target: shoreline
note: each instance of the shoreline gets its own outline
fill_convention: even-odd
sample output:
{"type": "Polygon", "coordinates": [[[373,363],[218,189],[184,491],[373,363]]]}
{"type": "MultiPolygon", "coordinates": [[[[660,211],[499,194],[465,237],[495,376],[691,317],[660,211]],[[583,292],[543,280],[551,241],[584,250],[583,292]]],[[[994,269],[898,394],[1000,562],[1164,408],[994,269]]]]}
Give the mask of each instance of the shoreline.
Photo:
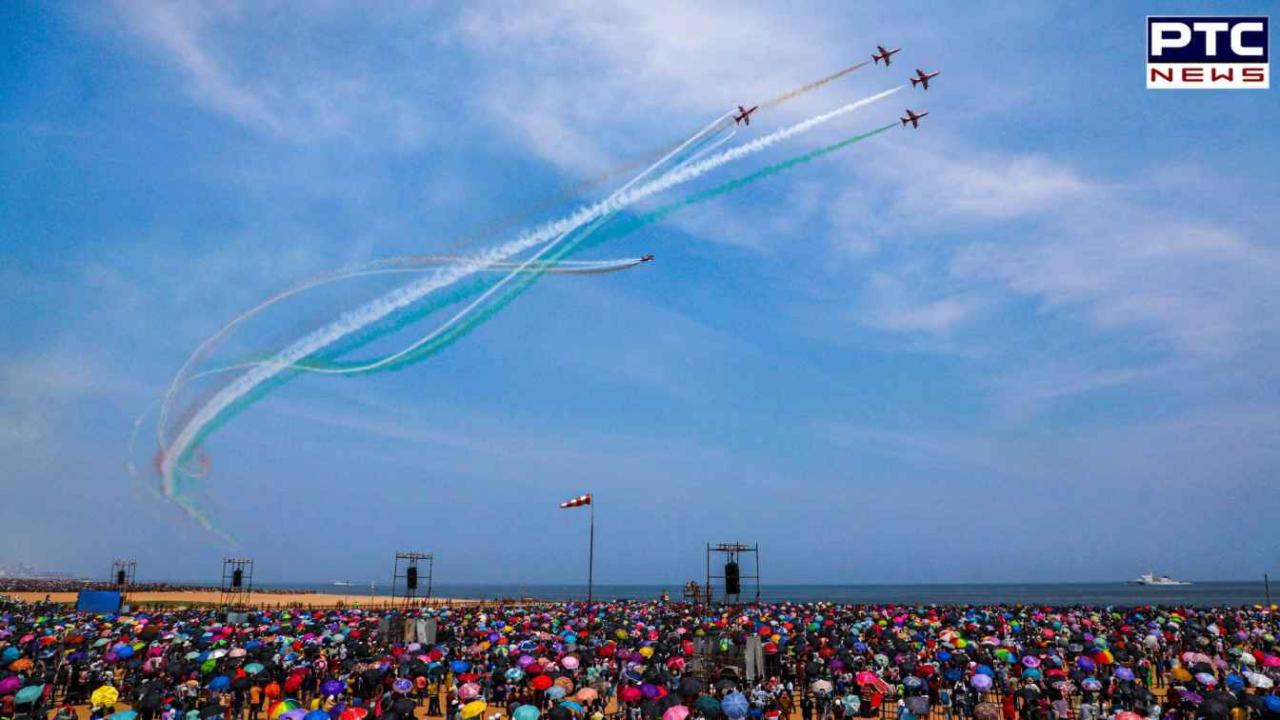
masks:
{"type": "MultiPolygon", "coordinates": [[[[357,594],[279,592],[265,590],[252,592],[245,606],[250,609],[301,608],[334,608],[338,607],[384,609],[405,606],[404,600],[383,595],[373,596],[357,594]]],[[[216,590],[193,591],[139,591],[126,593],[125,604],[135,608],[150,606],[181,606],[206,607],[222,605],[222,593],[216,590]]],[[[51,602],[67,605],[75,605],[77,595],[75,591],[50,591],[6,591],[0,594],[28,603],[51,602]]],[[[418,599],[412,604],[416,606],[475,606],[505,602],[537,602],[527,599],[515,599],[503,601],[468,598],[447,598],[433,597],[418,599]]]]}

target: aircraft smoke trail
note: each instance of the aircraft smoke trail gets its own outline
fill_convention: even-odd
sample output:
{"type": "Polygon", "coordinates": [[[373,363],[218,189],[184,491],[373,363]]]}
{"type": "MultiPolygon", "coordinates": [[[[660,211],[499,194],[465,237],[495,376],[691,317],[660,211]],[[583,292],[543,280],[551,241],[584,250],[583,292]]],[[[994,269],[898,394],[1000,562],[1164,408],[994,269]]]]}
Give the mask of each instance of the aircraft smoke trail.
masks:
{"type": "MultiPolygon", "coordinates": [[[[179,370],[161,407],[157,427],[157,438],[162,447],[166,443],[162,433],[167,424],[171,398],[192,380],[233,369],[246,367],[250,364],[243,363],[187,376],[190,369],[207,357],[217,344],[237,327],[276,304],[307,290],[342,280],[376,275],[402,273],[417,273],[449,263],[463,260],[461,256],[441,255],[395,257],[377,260],[352,268],[325,273],[276,294],[237,316],[200,344],[179,370]]],[[[565,261],[543,269],[552,274],[577,275],[612,273],[632,268],[644,262],[640,257],[616,260],[580,261],[565,261]]],[[[505,262],[492,264],[486,271],[511,271],[519,269],[517,263],[505,262]]]]}
{"type": "Polygon", "coordinates": [[[808,83],[796,89],[783,94],[765,102],[760,103],[761,110],[770,109],[806,93],[821,87],[854,71],[866,65],[870,61],[862,61],[838,71],[822,79],[808,83]]]}
{"type": "MultiPolygon", "coordinates": [[[[704,161],[682,165],[649,184],[633,192],[638,195],[642,193],[646,197],[688,181],[727,163],[754,153],[885,97],[900,89],[901,86],[837,109],[712,157],[704,161]]],[[[514,275],[509,275],[424,338],[394,354],[355,368],[349,368],[338,372],[368,372],[396,362],[449,331],[452,326],[512,279],[514,275]]],[[[622,207],[632,204],[639,200],[628,200],[622,207]]],[[[610,216],[611,212],[601,215],[600,219],[610,216]]],[[[316,372],[332,372],[325,369],[316,372]]]]}
{"type": "MultiPolygon", "coordinates": [[[[565,245],[558,249],[556,258],[627,235],[649,225],[660,221],[676,211],[711,200],[756,182],[833,153],[897,127],[898,123],[891,123],[873,130],[760,169],[742,177],[694,194],[682,200],[665,205],[650,212],[621,222],[611,230],[584,238],[581,246],[565,245]]],[[[376,361],[368,360],[357,363],[330,363],[329,367],[346,373],[361,374],[383,370],[395,369],[430,356],[448,347],[508,304],[538,279],[538,274],[528,274],[519,278],[520,285],[510,289],[478,314],[465,319],[462,325],[450,327],[448,335],[441,332],[445,328],[438,328],[416,344],[411,357],[403,351],[376,361]]],[[[460,318],[456,316],[448,322],[453,323],[460,318]]]]}
{"type": "MultiPolygon", "coordinates": [[[[570,253],[628,235],[648,225],[661,221],[676,211],[708,201],[797,166],[810,162],[897,127],[896,122],[875,129],[765,167],[736,179],[691,195],[679,201],[667,204],[641,215],[618,221],[610,230],[585,236],[578,244],[569,244],[562,247],[554,258],[560,258],[570,253]]],[[[437,353],[494,314],[535,281],[538,277],[521,278],[523,284],[495,301],[495,309],[485,308],[475,320],[468,319],[465,331],[440,339],[467,311],[462,311],[412,346],[413,357],[406,357],[406,350],[376,359],[349,362],[329,361],[305,361],[294,367],[306,371],[357,375],[398,368],[437,353]]],[[[409,317],[384,330],[380,336],[401,328],[418,318],[409,317]]],[[[553,267],[570,261],[548,259],[544,267],[553,267]]]]}
{"type": "MultiPolygon", "coordinates": [[[[472,256],[468,261],[437,271],[434,276],[405,286],[357,309],[343,314],[334,322],[303,337],[278,354],[275,360],[250,369],[220,390],[193,414],[165,450],[161,463],[161,484],[165,495],[173,497],[177,491],[177,472],[189,453],[215,428],[220,414],[242,400],[252,401],[283,380],[277,377],[296,363],[351,334],[417,301],[435,290],[452,284],[495,262],[502,261],[530,247],[559,238],[594,219],[588,211],[594,207],[596,216],[619,210],[625,205],[617,205],[617,198],[673,156],[708,133],[725,117],[727,112],[602,201],[560,221],[549,223],[527,232],[498,248],[472,256]]],[[[168,406],[173,396],[172,385],[165,401],[168,406]]]]}
{"type": "MultiPolygon", "coordinates": [[[[162,486],[166,496],[173,497],[177,491],[177,472],[184,460],[217,425],[224,412],[246,399],[251,401],[283,380],[279,377],[300,361],[414,303],[434,291],[452,284],[496,262],[501,262],[520,252],[541,245],[545,246],[524,264],[533,263],[565,237],[584,226],[607,218],[631,205],[694,179],[726,164],[748,156],[889,96],[903,88],[899,86],[817,116],[702,160],[678,167],[638,187],[637,183],[670,158],[714,129],[727,115],[720,118],[608,197],[558,220],[541,225],[496,248],[480,253],[454,266],[437,271],[432,277],[409,284],[359,308],[345,313],[327,326],[308,334],[280,352],[271,360],[248,370],[219,391],[196,411],[185,423],[165,452],[161,464],[162,486]]],[[[396,355],[401,356],[416,349],[417,344],[396,355]]]]}
{"type": "MultiPolygon", "coordinates": [[[[562,192],[539,203],[532,208],[518,211],[489,223],[456,243],[453,247],[463,247],[490,236],[495,232],[505,229],[538,212],[547,210],[585,191],[595,187],[619,175],[639,168],[670,152],[682,143],[676,142],[667,145],[638,159],[610,168],[595,176],[581,180],[565,188],[562,192]]],[[[807,83],[768,100],[759,103],[761,111],[772,109],[802,95],[822,87],[865,66],[870,61],[861,61],[818,80],[807,83]]],[[[722,120],[716,131],[733,127],[729,120],[722,120]]],[[[725,142],[726,138],[715,143],[715,147],[725,142]]]]}
{"type": "MultiPolygon", "coordinates": [[[[234,319],[215,334],[215,338],[224,337],[234,328],[273,305],[307,289],[342,280],[376,275],[421,273],[448,263],[463,260],[461,256],[429,255],[425,256],[407,256],[377,260],[352,269],[325,274],[277,294],[234,319]]],[[[587,275],[610,274],[636,267],[647,261],[641,257],[616,260],[591,260],[581,261],[565,260],[541,262],[527,268],[512,262],[499,262],[485,268],[485,272],[535,272],[556,275],[587,275]]],[[[204,370],[177,381],[175,390],[179,392],[194,380],[249,367],[259,364],[264,360],[256,359],[204,370]]],[[[134,444],[138,428],[145,414],[136,420],[130,446],[134,444]]],[[[312,367],[310,363],[300,363],[294,368],[307,370],[312,367]]]]}

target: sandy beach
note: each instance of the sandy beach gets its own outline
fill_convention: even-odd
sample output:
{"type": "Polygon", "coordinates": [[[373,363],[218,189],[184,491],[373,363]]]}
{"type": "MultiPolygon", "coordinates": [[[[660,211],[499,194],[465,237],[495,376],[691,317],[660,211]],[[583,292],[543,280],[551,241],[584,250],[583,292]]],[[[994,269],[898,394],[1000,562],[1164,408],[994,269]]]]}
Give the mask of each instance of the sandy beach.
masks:
{"type": "MultiPolygon", "coordinates": [[[[290,607],[315,608],[357,607],[364,608],[387,608],[394,604],[389,596],[370,596],[365,594],[296,593],[264,591],[251,593],[249,606],[256,608],[286,608],[290,607]]],[[[216,590],[201,590],[197,591],[141,591],[128,593],[126,602],[134,607],[145,607],[151,605],[180,606],[212,606],[221,604],[221,594],[216,590]]],[[[71,605],[76,602],[76,592],[11,591],[3,594],[27,602],[49,601],[71,605]]],[[[487,602],[475,599],[431,598],[418,601],[422,605],[456,605],[465,606],[482,604],[487,602]]],[[[401,601],[396,601],[395,605],[403,605],[401,601]]]]}

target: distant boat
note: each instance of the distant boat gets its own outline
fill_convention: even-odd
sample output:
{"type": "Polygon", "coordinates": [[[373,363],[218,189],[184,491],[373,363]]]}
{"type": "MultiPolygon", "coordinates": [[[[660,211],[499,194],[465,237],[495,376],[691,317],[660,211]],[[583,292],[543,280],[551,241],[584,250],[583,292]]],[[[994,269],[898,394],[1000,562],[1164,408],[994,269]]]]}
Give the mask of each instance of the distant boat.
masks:
{"type": "Polygon", "coordinates": [[[332,586],[343,587],[347,587],[354,586],[354,583],[347,581],[335,581],[332,586]]]}
{"type": "Polygon", "coordinates": [[[1175,579],[1167,575],[1155,575],[1153,571],[1150,571],[1132,580],[1128,581],[1128,584],[1144,586],[1187,586],[1192,584],[1191,582],[1175,579]]]}

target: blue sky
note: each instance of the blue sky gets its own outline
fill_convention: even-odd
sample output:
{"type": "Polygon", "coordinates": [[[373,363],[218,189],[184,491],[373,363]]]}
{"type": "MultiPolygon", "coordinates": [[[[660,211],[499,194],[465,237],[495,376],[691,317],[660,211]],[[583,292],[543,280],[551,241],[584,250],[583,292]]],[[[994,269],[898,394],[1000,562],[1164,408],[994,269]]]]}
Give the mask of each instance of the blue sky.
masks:
{"type": "MultiPolygon", "coordinates": [[[[299,378],[244,412],[206,444],[213,468],[200,496],[268,579],[385,578],[396,549],[435,550],[437,581],[577,582],[583,576],[586,515],[555,507],[584,490],[598,495],[597,578],[603,582],[674,582],[700,576],[704,541],[759,541],[767,582],[916,582],[1122,579],[1149,567],[1198,579],[1250,578],[1277,568],[1280,448],[1277,204],[1278,92],[1152,92],[1143,88],[1144,15],[1267,11],[1266,3],[971,3],[953,10],[912,3],[614,3],[7,3],[0,10],[0,343],[8,360],[0,369],[0,542],[5,556],[47,568],[104,574],[113,556],[137,557],[140,577],[214,578],[228,547],[133,482],[124,469],[133,420],[159,397],[190,350],[240,310],[315,273],[380,257],[447,251],[499,218],[526,211],[578,181],[663,146],[739,103],[761,100],[865,58],[876,43],[905,47],[892,69],[867,67],[756,120],[744,140],[901,82],[916,65],[943,71],[928,95],[913,90],[715,175],[704,186],[893,120],[905,104],[932,111],[919,132],[894,131],[591,251],[589,258],[656,254],[658,261],[620,275],[548,278],[454,348],[407,370],[357,379],[299,378]]],[[[339,296],[306,308],[271,331],[297,335],[343,305],[339,296]]],[[[467,248],[510,238],[518,225],[467,248]]]]}

